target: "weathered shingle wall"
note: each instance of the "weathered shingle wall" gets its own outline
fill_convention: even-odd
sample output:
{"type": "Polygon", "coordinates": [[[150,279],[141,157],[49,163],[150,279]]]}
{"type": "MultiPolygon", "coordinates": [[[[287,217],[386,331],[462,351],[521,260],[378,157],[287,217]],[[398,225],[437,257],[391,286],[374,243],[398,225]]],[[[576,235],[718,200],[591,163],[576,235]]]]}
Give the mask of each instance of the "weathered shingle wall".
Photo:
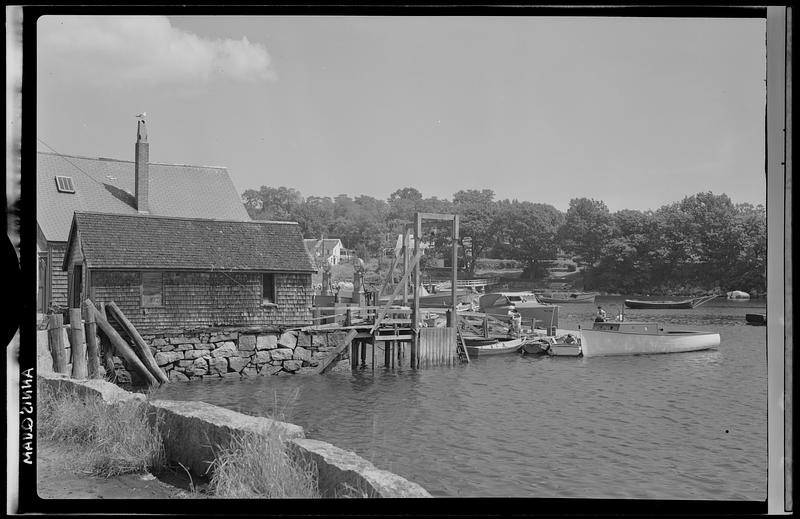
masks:
{"type": "Polygon", "coordinates": [[[255,273],[185,272],[163,272],[163,305],[159,307],[141,308],[141,277],[139,271],[92,271],[91,296],[96,303],[114,301],[137,328],[144,330],[156,330],[168,328],[191,328],[209,326],[248,326],[275,325],[298,326],[310,324],[312,291],[310,274],[275,274],[276,296],[276,307],[262,307],[261,274],[255,273]]]}
{"type": "Polygon", "coordinates": [[[67,272],[62,270],[62,265],[66,248],[66,243],[52,243],[49,245],[50,257],[50,262],[49,269],[51,273],[51,289],[50,304],[63,307],[67,307],[67,295],[68,279],[67,272]]]}

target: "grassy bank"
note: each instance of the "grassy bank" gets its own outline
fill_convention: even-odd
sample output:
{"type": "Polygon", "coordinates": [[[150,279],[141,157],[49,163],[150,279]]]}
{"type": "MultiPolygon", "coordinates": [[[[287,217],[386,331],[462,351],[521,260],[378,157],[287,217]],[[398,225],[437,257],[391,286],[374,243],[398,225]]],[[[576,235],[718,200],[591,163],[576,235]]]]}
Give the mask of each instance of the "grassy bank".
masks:
{"type": "MultiPolygon", "coordinates": [[[[167,465],[167,458],[157,424],[153,426],[147,416],[147,404],[141,401],[129,402],[110,405],[96,397],[84,398],[71,391],[54,389],[40,385],[38,389],[38,435],[41,440],[52,442],[76,460],[73,471],[109,478],[122,475],[149,472],[155,474],[176,469],[167,465]]],[[[216,458],[211,468],[211,477],[205,493],[210,497],[243,497],[248,498],[319,497],[315,468],[294,458],[276,432],[263,435],[250,434],[235,436],[230,444],[215,448],[216,458]]],[[[192,482],[190,489],[199,493],[192,482]]]]}
{"type": "Polygon", "coordinates": [[[122,403],[112,406],[104,404],[99,398],[82,398],[73,392],[52,389],[45,386],[39,386],[38,399],[38,434],[40,438],[60,443],[68,450],[82,452],[81,465],[78,469],[96,476],[111,477],[123,474],[143,472],[157,472],[163,469],[166,461],[162,442],[157,430],[148,425],[145,406],[142,402],[122,403]]]}

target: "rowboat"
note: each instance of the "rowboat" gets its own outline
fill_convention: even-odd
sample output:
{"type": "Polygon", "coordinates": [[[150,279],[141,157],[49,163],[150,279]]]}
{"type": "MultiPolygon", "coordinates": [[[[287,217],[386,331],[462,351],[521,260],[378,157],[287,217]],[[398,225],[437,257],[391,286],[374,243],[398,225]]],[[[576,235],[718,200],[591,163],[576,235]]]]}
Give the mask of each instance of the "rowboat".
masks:
{"type": "Polygon", "coordinates": [[[689,300],[677,301],[650,301],[628,300],[624,302],[625,306],[632,309],[689,309],[693,308],[693,299],[687,299],[689,300]]]}
{"type": "Polygon", "coordinates": [[[528,341],[522,346],[522,351],[527,354],[547,354],[553,356],[577,356],[581,355],[581,348],[580,339],[571,334],[556,337],[552,336],[544,337],[528,341]]]}
{"type": "Polygon", "coordinates": [[[627,355],[684,352],[708,349],[717,347],[720,343],[720,337],[718,333],[695,331],[667,331],[654,322],[609,322],[594,322],[592,329],[581,329],[581,347],[584,357],[588,357],[608,355],[627,355]]]}
{"type": "Polygon", "coordinates": [[[692,309],[718,297],[717,295],[710,295],[701,297],[688,299],[680,301],[655,301],[625,300],[624,303],[626,307],[633,309],[692,309]]]}
{"type": "Polygon", "coordinates": [[[589,293],[583,292],[554,292],[538,295],[539,300],[544,303],[558,304],[575,303],[594,303],[595,298],[598,294],[593,292],[589,293]]]}
{"type": "Polygon", "coordinates": [[[767,318],[766,314],[746,314],[745,318],[748,325],[761,326],[766,326],[767,322],[767,318]]]}
{"type": "Polygon", "coordinates": [[[470,358],[476,356],[482,356],[503,354],[514,353],[518,351],[527,340],[527,338],[521,337],[523,338],[512,339],[503,341],[501,340],[496,340],[492,343],[475,346],[465,345],[470,358]]]}

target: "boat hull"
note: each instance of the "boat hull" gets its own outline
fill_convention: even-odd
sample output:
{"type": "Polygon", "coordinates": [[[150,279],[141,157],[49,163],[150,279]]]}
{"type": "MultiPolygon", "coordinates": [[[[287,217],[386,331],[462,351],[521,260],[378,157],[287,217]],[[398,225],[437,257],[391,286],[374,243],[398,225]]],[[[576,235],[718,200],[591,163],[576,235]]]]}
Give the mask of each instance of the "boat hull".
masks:
{"type": "Polygon", "coordinates": [[[564,297],[542,296],[543,295],[538,296],[540,301],[544,303],[553,304],[582,303],[594,303],[596,296],[597,295],[592,294],[588,295],[577,295],[573,297],[568,296],[564,297]]]}
{"type": "Polygon", "coordinates": [[[695,306],[693,300],[677,301],[647,301],[625,300],[624,304],[627,308],[634,309],[691,309],[695,306]]]}
{"type": "Polygon", "coordinates": [[[767,318],[766,314],[746,314],[746,322],[748,325],[761,326],[765,326],[767,323],[767,318]]]}
{"type": "Polygon", "coordinates": [[[550,356],[580,356],[582,353],[582,345],[575,345],[557,344],[555,345],[551,345],[547,352],[550,356]]]}
{"type": "Polygon", "coordinates": [[[689,331],[667,331],[656,333],[623,333],[612,331],[587,329],[581,331],[581,349],[584,357],[622,355],[674,353],[703,350],[717,347],[720,343],[720,337],[719,333],[689,331]]]}
{"type": "Polygon", "coordinates": [[[524,339],[514,339],[507,341],[498,341],[492,344],[477,346],[465,346],[470,357],[486,356],[493,355],[508,354],[518,352],[526,340],[524,339]]]}

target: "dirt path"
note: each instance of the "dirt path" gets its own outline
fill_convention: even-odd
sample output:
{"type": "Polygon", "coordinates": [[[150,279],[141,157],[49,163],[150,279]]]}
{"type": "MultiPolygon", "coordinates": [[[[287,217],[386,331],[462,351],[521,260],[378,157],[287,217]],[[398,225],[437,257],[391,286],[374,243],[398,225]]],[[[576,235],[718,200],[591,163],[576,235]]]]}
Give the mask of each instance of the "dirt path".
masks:
{"type": "Polygon", "coordinates": [[[190,493],[162,482],[150,474],[131,474],[110,478],[96,477],[83,472],[76,454],[56,444],[39,440],[37,448],[37,492],[42,499],[173,499],[194,498],[190,493]]]}

